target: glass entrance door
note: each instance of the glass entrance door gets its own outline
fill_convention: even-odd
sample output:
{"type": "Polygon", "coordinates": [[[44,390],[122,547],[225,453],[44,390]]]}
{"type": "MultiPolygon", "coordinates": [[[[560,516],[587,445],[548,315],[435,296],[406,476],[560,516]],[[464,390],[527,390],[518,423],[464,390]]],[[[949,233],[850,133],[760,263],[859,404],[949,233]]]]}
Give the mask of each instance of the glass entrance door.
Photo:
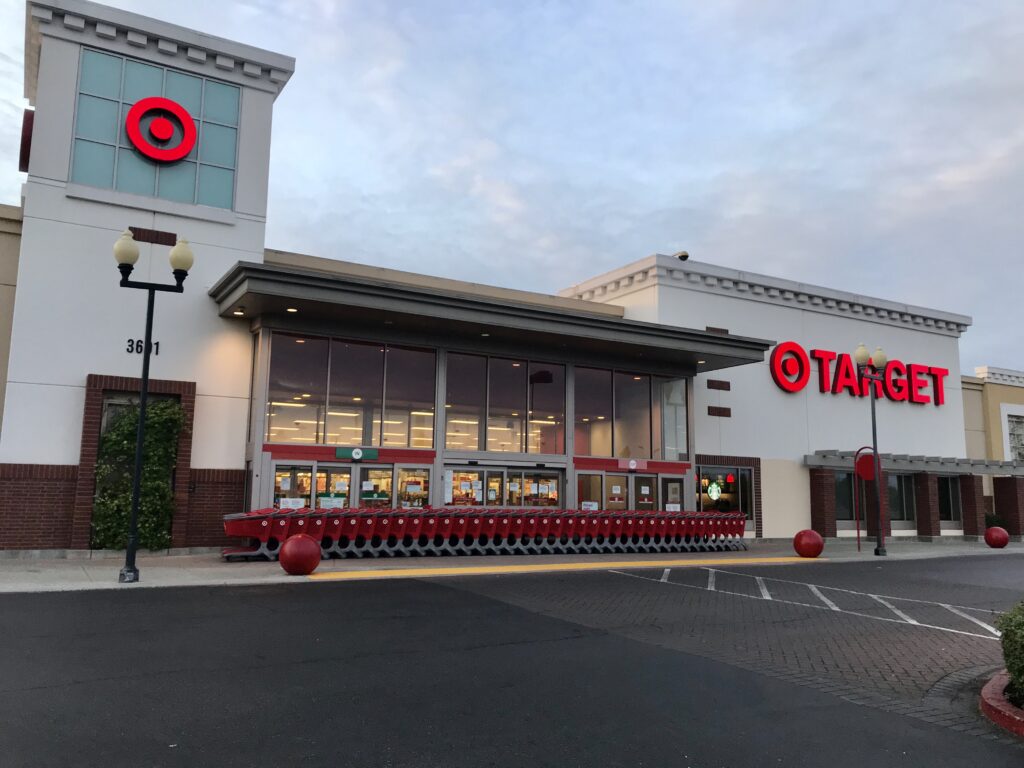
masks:
{"type": "Polygon", "coordinates": [[[643,511],[652,511],[659,509],[658,502],[657,476],[633,475],[631,479],[631,490],[632,502],[631,509],[643,511]]]}
{"type": "Polygon", "coordinates": [[[351,467],[325,467],[320,465],[317,472],[317,509],[331,509],[348,507],[349,503],[351,483],[351,467]]]}
{"type": "Polygon", "coordinates": [[[290,466],[280,465],[275,468],[274,507],[278,509],[301,509],[310,507],[312,482],[312,466],[290,466]]]}
{"type": "Polygon", "coordinates": [[[684,479],[681,477],[661,477],[662,508],[666,511],[671,512],[678,512],[682,511],[682,503],[684,484],[684,479]]]}
{"type": "Polygon", "coordinates": [[[609,474],[605,476],[605,509],[612,511],[619,511],[628,509],[629,501],[629,477],[625,475],[613,475],[609,474]]]}

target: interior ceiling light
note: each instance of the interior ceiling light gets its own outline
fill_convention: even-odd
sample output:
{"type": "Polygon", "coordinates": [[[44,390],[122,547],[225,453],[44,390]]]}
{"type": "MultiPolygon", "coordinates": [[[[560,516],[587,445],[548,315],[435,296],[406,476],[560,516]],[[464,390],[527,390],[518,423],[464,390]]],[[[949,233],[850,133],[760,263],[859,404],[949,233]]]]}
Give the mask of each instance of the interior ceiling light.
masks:
{"type": "Polygon", "coordinates": [[[289,313],[297,313],[299,310],[293,307],[289,307],[285,310],[289,313]]]}
{"type": "Polygon", "coordinates": [[[306,340],[302,339],[297,339],[296,338],[295,343],[300,344],[304,344],[306,340]]]}

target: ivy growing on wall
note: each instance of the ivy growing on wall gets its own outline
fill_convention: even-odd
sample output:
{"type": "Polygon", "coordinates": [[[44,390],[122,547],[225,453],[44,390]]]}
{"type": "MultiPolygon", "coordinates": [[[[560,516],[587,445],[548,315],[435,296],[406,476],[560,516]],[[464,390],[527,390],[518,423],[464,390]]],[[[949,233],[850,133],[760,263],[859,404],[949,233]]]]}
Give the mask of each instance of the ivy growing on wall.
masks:
{"type": "MultiPolygon", "coordinates": [[[[173,479],[179,435],[184,427],[185,415],[182,406],[175,400],[158,400],[148,404],[146,421],[138,528],[140,546],[152,550],[167,549],[170,545],[170,534],[173,509],[173,479]]],[[[92,522],[92,548],[122,549],[126,547],[128,535],[139,409],[135,406],[125,410],[116,416],[100,439],[96,469],[96,489],[92,522]]]]}

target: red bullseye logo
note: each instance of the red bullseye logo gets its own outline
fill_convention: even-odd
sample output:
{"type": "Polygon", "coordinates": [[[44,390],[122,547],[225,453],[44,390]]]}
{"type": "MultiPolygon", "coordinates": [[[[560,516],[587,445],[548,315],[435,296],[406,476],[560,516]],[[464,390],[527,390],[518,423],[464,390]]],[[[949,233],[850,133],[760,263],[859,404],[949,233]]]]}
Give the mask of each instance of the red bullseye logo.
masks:
{"type": "Polygon", "coordinates": [[[778,386],[788,392],[797,392],[804,388],[808,382],[810,374],[810,361],[804,349],[798,344],[794,342],[784,342],[777,345],[770,356],[770,368],[773,379],[778,386]]]}
{"type": "Polygon", "coordinates": [[[197,137],[195,125],[191,116],[181,105],[169,99],[161,97],[149,97],[138,101],[129,111],[126,118],[126,130],[131,143],[143,154],[153,160],[166,163],[179,160],[187,156],[195,145],[197,137]],[[174,120],[180,125],[182,133],[181,140],[174,146],[163,146],[173,138],[175,130],[174,120]],[[144,133],[142,126],[142,119],[154,112],[155,116],[144,133]]]}

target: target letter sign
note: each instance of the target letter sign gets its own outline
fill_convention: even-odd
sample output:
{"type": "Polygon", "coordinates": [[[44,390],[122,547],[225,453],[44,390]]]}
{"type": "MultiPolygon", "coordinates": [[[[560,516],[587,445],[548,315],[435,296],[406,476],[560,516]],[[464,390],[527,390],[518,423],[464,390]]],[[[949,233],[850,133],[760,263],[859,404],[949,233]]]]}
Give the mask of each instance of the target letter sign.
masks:
{"type": "Polygon", "coordinates": [[[126,131],[133,146],[150,159],[162,163],[174,162],[186,157],[195,145],[197,136],[194,121],[186,109],[179,104],[169,99],[161,97],[148,97],[141,100],[131,107],[126,118],[126,131]],[[175,146],[168,146],[168,142],[174,137],[174,122],[179,124],[182,134],[180,141],[175,146]],[[154,113],[154,119],[149,123],[148,130],[144,132],[142,128],[142,119],[150,114],[154,113]]]}
{"type": "Polygon", "coordinates": [[[870,386],[875,386],[875,396],[898,402],[941,405],[945,404],[944,380],[949,374],[949,369],[919,364],[905,364],[898,360],[890,360],[885,367],[883,381],[873,383],[859,379],[855,363],[849,354],[816,349],[812,349],[809,354],[799,343],[787,341],[777,345],[770,356],[770,371],[775,384],[788,393],[795,393],[804,389],[810,380],[812,358],[817,364],[817,384],[820,392],[834,394],[845,392],[852,396],[863,397],[868,395],[870,386]]]}

